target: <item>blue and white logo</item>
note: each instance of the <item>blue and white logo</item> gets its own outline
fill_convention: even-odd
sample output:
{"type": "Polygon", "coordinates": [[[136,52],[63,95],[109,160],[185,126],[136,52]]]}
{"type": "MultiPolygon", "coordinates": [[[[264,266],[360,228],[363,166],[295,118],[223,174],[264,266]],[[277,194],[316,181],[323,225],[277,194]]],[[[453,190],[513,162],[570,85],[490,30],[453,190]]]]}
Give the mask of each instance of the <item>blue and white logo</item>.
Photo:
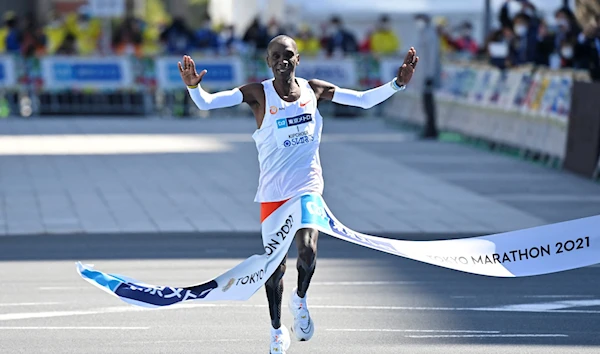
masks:
{"type": "Polygon", "coordinates": [[[311,194],[300,197],[301,199],[302,215],[301,222],[304,224],[314,224],[319,226],[327,230],[331,230],[330,225],[330,219],[324,207],[323,201],[321,198],[311,194]]]}
{"type": "Polygon", "coordinates": [[[287,120],[285,119],[279,119],[275,122],[277,123],[277,127],[279,128],[283,128],[287,127],[287,120]]]}
{"type": "Polygon", "coordinates": [[[278,129],[283,128],[290,127],[310,122],[312,121],[312,115],[310,114],[303,114],[293,117],[289,118],[279,119],[276,121],[278,129]]]}

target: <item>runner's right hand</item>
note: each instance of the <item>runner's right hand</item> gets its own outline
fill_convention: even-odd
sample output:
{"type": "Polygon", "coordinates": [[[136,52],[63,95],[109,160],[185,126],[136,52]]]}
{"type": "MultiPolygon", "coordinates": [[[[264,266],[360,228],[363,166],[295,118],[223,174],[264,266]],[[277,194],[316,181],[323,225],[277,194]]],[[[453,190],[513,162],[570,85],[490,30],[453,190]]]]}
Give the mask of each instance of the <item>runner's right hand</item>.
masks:
{"type": "Polygon", "coordinates": [[[178,62],[179,71],[183,81],[187,86],[195,86],[199,84],[204,76],[207,72],[207,70],[203,70],[199,75],[196,71],[195,64],[193,60],[190,56],[185,55],[183,58],[183,67],[181,62],[178,62]]]}

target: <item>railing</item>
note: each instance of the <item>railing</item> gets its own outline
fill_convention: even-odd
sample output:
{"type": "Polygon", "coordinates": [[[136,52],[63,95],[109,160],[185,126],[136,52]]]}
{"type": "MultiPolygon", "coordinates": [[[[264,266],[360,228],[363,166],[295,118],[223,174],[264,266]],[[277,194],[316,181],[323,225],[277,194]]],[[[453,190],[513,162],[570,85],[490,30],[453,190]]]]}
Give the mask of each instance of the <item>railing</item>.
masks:
{"type": "MultiPolygon", "coordinates": [[[[441,87],[436,91],[437,114],[437,123],[440,130],[460,133],[471,138],[484,140],[495,144],[519,148],[522,154],[536,154],[550,160],[563,161],[565,156],[572,87],[574,81],[590,81],[587,72],[568,70],[553,71],[544,68],[526,67],[503,71],[491,66],[471,63],[467,64],[445,63],[442,72],[441,87]]],[[[406,89],[406,94],[394,96],[392,103],[386,107],[385,114],[390,118],[422,126],[425,122],[419,89],[406,89]]]]}
{"type": "MultiPolygon", "coordinates": [[[[141,58],[121,56],[103,57],[49,56],[38,58],[26,58],[5,55],[0,57],[0,116],[4,116],[57,115],[148,115],[181,116],[206,113],[196,110],[184,89],[178,70],[177,63],[182,57],[176,56],[141,58]]],[[[394,76],[401,58],[378,60],[369,56],[357,56],[352,58],[330,59],[303,57],[297,72],[298,76],[310,78],[317,77],[348,88],[370,88],[390,79],[394,76]]],[[[208,72],[203,81],[203,87],[211,91],[231,88],[247,82],[258,82],[272,77],[263,57],[255,58],[234,56],[226,57],[206,57],[194,56],[199,71],[207,68],[208,72]]],[[[220,111],[227,114],[244,108],[220,111]]],[[[344,107],[336,107],[336,110],[349,110],[344,107]]]]}

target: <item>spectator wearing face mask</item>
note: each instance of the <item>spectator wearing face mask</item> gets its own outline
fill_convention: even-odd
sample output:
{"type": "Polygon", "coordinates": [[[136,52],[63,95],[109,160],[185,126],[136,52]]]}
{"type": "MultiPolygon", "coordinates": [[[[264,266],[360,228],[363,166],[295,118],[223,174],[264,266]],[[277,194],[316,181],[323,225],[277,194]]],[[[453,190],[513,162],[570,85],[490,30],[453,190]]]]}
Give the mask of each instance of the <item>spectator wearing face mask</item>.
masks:
{"type": "Polygon", "coordinates": [[[555,38],[555,43],[557,49],[564,40],[568,37],[576,37],[581,33],[581,29],[573,13],[570,9],[565,7],[558,9],[555,13],[555,19],[557,27],[555,38]]]}
{"type": "Polygon", "coordinates": [[[512,63],[515,65],[520,65],[535,62],[537,51],[538,33],[539,21],[524,13],[520,13],[515,16],[513,23],[513,29],[515,36],[512,45],[516,53],[515,61],[512,63]]]}
{"type": "Polygon", "coordinates": [[[560,63],[560,68],[576,68],[580,66],[580,59],[576,52],[577,38],[572,36],[563,39],[559,44],[559,48],[558,52],[561,60],[560,63]]]}

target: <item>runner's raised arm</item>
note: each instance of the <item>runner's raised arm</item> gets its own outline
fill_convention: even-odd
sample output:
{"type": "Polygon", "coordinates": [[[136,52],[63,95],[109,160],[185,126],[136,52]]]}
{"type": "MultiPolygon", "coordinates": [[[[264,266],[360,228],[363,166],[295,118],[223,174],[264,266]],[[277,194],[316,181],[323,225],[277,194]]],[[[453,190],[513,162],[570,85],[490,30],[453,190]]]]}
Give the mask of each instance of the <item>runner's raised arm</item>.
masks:
{"type": "Polygon", "coordinates": [[[310,80],[309,82],[315,93],[318,99],[327,100],[340,104],[368,109],[386,100],[398,91],[403,90],[410,81],[417,65],[419,59],[416,55],[416,50],[411,47],[406,56],[403,64],[399,67],[397,77],[385,84],[375,88],[365,91],[357,91],[350,89],[337,87],[337,86],[326,81],[315,79],[310,80]]]}

